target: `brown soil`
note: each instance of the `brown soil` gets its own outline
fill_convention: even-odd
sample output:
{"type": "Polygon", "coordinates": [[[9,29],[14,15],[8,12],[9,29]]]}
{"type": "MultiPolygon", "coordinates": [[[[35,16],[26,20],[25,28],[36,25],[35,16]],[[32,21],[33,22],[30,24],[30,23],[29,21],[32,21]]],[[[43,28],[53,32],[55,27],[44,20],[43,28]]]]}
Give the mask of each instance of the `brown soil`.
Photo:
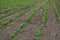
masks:
{"type": "Polygon", "coordinates": [[[54,13],[52,5],[51,5],[47,13],[47,20],[46,24],[43,29],[43,33],[39,40],[60,40],[60,34],[57,32],[60,32],[60,25],[57,20],[55,13],[54,13]]]}
{"type": "MultiPolygon", "coordinates": [[[[39,40],[60,40],[60,23],[57,21],[57,18],[53,9],[53,5],[51,3],[50,8],[48,9],[48,11],[47,11],[47,22],[46,22],[46,25],[44,27],[42,31],[43,31],[42,35],[40,37],[39,40]]],[[[43,13],[44,7],[42,7],[42,9],[31,19],[30,22],[17,34],[16,38],[13,39],[13,40],[34,40],[34,37],[35,37],[37,29],[37,31],[40,25],[42,14],[43,13]]],[[[20,25],[23,22],[28,15],[30,15],[30,13],[32,13],[36,7],[33,8],[33,9],[29,10],[26,14],[20,17],[15,21],[2,28],[2,29],[0,29],[0,40],[8,40],[8,35],[11,34],[15,30],[16,30],[18,25],[20,25]]],[[[58,6],[57,6],[58,7],[58,6]]],[[[60,9],[60,8],[59,8],[60,9]]],[[[60,11],[60,10],[59,11],[60,11]]]]}
{"type": "MultiPolygon", "coordinates": [[[[25,18],[33,12],[36,8],[37,7],[33,7],[33,10],[31,7],[31,10],[30,10],[25,14],[17,19],[16,21],[12,22],[6,26],[1,29],[0,30],[0,40],[8,40],[8,35],[12,33],[13,31],[17,29],[17,26],[21,24],[25,19],[25,18]]],[[[34,20],[34,22],[35,22],[35,21],[34,20]]]]}

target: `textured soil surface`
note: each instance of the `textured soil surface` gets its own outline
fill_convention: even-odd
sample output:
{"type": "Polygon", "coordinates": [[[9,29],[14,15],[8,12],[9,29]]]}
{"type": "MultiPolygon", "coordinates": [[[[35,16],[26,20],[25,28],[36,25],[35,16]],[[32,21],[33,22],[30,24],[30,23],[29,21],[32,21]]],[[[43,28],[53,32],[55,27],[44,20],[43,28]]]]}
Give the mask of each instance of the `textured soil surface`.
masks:
{"type": "Polygon", "coordinates": [[[53,10],[53,5],[51,5],[47,13],[47,20],[46,24],[43,29],[43,33],[39,40],[60,40],[60,24],[57,20],[56,16],[53,10]]]}
{"type": "MultiPolygon", "coordinates": [[[[46,23],[42,31],[43,31],[42,35],[40,36],[39,40],[60,40],[60,24],[57,20],[57,18],[54,11],[52,3],[51,4],[47,12],[47,18],[46,23]]],[[[34,40],[35,34],[36,36],[36,31],[37,31],[40,25],[42,14],[43,14],[44,6],[40,9],[40,10],[30,21],[19,33],[18,32],[16,38],[12,39],[15,40],[34,40]]],[[[17,19],[17,20],[12,22],[8,25],[4,27],[1,29],[0,30],[0,40],[8,40],[8,35],[12,33],[13,31],[17,29],[17,26],[21,24],[25,19],[29,14],[30,16],[30,12],[31,14],[36,7],[32,8],[34,9],[30,8],[32,9],[30,10],[25,14],[17,19]]],[[[7,21],[5,20],[9,19],[9,17],[11,18],[17,14],[14,14],[8,17],[4,18],[1,20],[0,21],[0,22],[7,21]]],[[[60,12],[60,7],[56,2],[57,7],[59,10],[60,12]]]]}

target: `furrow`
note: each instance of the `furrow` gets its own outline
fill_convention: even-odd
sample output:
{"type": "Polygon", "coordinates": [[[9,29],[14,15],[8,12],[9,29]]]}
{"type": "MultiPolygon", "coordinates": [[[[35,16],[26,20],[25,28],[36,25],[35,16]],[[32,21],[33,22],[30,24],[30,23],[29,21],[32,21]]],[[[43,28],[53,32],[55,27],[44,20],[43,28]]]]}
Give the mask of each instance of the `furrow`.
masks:
{"type": "Polygon", "coordinates": [[[0,30],[1,33],[0,34],[1,35],[3,36],[0,36],[1,40],[8,40],[8,35],[12,32],[17,29],[17,26],[21,24],[25,19],[28,15],[30,15],[35,8],[34,7],[32,8],[25,14],[20,17],[15,21],[10,23],[10,24],[5,27],[4,26],[1,30],[0,28],[1,32],[0,30]],[[3,37],[4,37],[4,38],[3,39],[3,37]]]}
{"type": "Polygon", "coordinates": [[[47,12],[47,20],[46,24],[43,29],[42,32],[42,34],[40,38],[38,39],[41,40],[60,40],[59,36],[60,38],[60,34],[58,32],[60,31],[59,27],[60,29],[60,25],[57,20],[55,13],[53,9],[53,7],[52,2],[50,6],[50,7],[47,12]]]}
{"type": "Polygon", "coordinates": [[[44,7],[42,7],[40,11],[34,16],[31,18],[32,19],[28,22],[29,23],[25,25],[27,26],[23,27],[23,29],[19,32],[18,32],[17,36],[12,40],[21,40],[19,39],[24,40],[29,40],[27,39],[32,40],[34,40],[34,35],[35,37],[36,31],[37,29],[40,24],[40,20],[42,16],[42,14],[44,7]],[[24,34],[24,35],[23,36],[23,34],[24,34]],[[26,37],[26,38],[25,39],[25,37],[26,37]]]}
{"type": "Polygon", "coordinates": [[[39,10],[40,10],[41,6],[38,7],[38,8],[34,10],[32,14],[31,14],[20,24],[16,30],[9,35],[9,39],[11,40],[16,37],[17,34],[20,30],[21,32],[21,30],[30,20],[34,15],[36,15],[39,10]]]}
{"type": "Polygon", "coordinates": [[[7,20],[7,21],[0,23],[0,28],[1,28],[7,25],[18,18],[19,17],[25,14],[25,13],[32,7],[28,8],[27,9],[22,11],[18,14],[16,14],[16,16],[7,20]]]}
{"type": "Polygon", "coordinates": [[[60,23],[60,17],[59,10],[57,8],[55,3],[53,1],[53,7],[57,18],[60,23]]]}
{"type": "Polygon", "coordinates": [[[41,21],[40,26],[36,33],[36,36],[34,40],[39,40],[39,38],[42,34],[42,30],[46,22],[47,16],[47,12],[52,1],[50,1],[45,8],[43,12],[43,15],[41,21]]]}

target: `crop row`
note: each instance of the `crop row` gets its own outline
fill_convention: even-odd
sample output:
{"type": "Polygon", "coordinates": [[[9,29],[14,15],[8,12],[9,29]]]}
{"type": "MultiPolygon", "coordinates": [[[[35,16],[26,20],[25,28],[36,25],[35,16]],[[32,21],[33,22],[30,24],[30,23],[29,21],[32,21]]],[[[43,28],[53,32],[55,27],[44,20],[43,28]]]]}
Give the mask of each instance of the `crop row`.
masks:
{"type": "MultiPolygon", "coordinates": [[[[1,10],[0,14],[2,14],[7,11],[17,9],[24,9],[29,6],[24,7],[20,8],[21,7],[14,7],[16,8],[10,7],[8,7],[8,4],[7,6],[8,8],[3,10],[4,9],[0,9],[1,10]]],[[[31,4],[30,6],[32,6],[31,4]]]]}
{"type": "Polygon", "coordinates": [[[9,39],[11,40],[16,37],[17,33],[21,31],[21,28],[22,30],[24,26],[30,21],[33,16],[37,14],[37,11],[38,13],[41,8],[41,4],[38,8],[33,11],[33,13],[28,16],[27,17],[18,27],[18,28],[9,35],[9,39]]]}
{"type": "Polygon", "coordinates": [[[37,11],[38,13],[41,7],[40,5],[37,9],[35,9],[33,13],[28,16],[27,17],[18,27],[14,32],[9,35],[9,39],[11,40],[16,37],[17,33],[20,32],[23,27],[30,21],[33,16],[37,14],[37,11]]]}
{"type": "Polygon", "coordinates": [[[16,10],[20,9],[18,10],[23,10],[27,8],[27,7],[34,6],[32,5],[29,6],[20,8],[14,7],[16,8],[10,8],[10,7],[6,9],[2,10],[1,10],[0,14],[2,14],[7,11],[12,10],[16,9],[14,10],[18,9],[16,10]]]}
{"type": "MultiPolygon", "coordinates": [[[[2,13],[13,9],[14,9],[14,7],[17,9],[20,9],[18,8],[23,9],[29,6],[31,6],[37,4],[39,4],[35,2],[35,1],[31,3],[31,2],[28,1],[28,3],[24,1],[21,2],[17,3],[14,3],[16,2],[9,4],[10,3],[3,5],[2,3],[5,3],[3,2],[1,3],[0,7],[1,12],[0,13],[0,14],[4,14],[2,13]],[[4,7],[8,7],[7,8],[3,10],[4,7]],[[18,6],[14,6],[13,6],[14,4],[18,6]],[[28,4],[24,4],[24,2],[26,3],[28,4]],[[12,5],[12,4],[13,4],[13,5],[12,5]]],[[[8,0],[6,1],[9,2],[8,0]]],[[[11,1],[12,0],[10,0],[10,1],[11,1]]],[[[22,0],[20,0],[20,1],[21,1],[22,0]]],[[[28,0],[26,0],[26,1],[27,1],[28,0]]],[[[33,0],[31,0],[31,1],[32,1],[33,0]]]]}
{"type": "Polygon", "coordinates": [[[38,3],[38,0],[36,1],[37,0],[32,1],[34,0],[8,0],[10,1],[6,0],[5,1],[3,0],[0,2],[0,10],[2,10],[4,8],[9,9],[10,8],[17,7],[15,8],[20,8],[28,6],[34,5],[38,3]]]}
{"type": "Polygon", "coordinates": [[[42,30],[46,22],[47,14],[47,12],[51,3],[51,0],[50,3],[48,3],[43,12],[43,15],[41,21],[40,26],[36,33],[35,40],[38,40],[39,38],[42,34],[42,30]]]}
{"type": "MultiPolygon", "coordinates": [[[[32,6],[28,7],[27,7],[19,13],[18,14],[17,13],[15,17],[8,19],[8,20],[1,23],[0,24],[0,28],[1,28],[7,25],[15,20],[19,17],[23,15],[28,11],[29,11],[30,8],[34,6],[33,4],[32,6]]],[[[4,16],[3,17],[11,15],[9,13],[4,16]]],[[[36,5],[38,4],[34,4],[36,5]]],[[[11,14],[12,14],[12,13],[11,12],[11,14]]],[[[2,17],[1,16],[1,18],[2,18],[2,17]]]]}
{"type": "Polygon", "coordinates": [[[38,7],[35,11],[34,9],[34,12],[28,16],[25,20],[26,21],[21,22],[23,23],[19,25],[17,29],[18,30],[16,30],[12,33],[9,35],[9,38],[10,40],[16,37],[17,33],[20,32],[23,27],[30,21],[33,16],[37,14],[37,13],[40,9],[42,7],[38,7]]]}
{"type": "Polygon", "coordinates": [[[0,20],[6,17],[11,15],[17,11],[16,9],[14,10],[12,10],[12,11],[1,16],[0,15],[0,20]]]}
{"type": "Polygon", "coordinates": [[[9,8],[7,9],[1,10],[0,14],[4,14],[2,13],[10,10],[13,10],[15,8],[9,8]]]}
{"type": "MultiPolygon", "coordinates": [[[[26,14],[24,13],[28,11],[27,8],[29,9],[29,7],[24,8],[27,10],[24,10],[17,14],[16,15],[15,17],[8,19],[8,20],[1,23],[0,24],[0,28],[1,28],[7,25],[15,20],[19,17],[23,15],[24,14],[26,14]]],[[[40,4],[43,5],[43,4],[44,3],[40,4]]],[[[36,3],[35,5],[37,5],[36,3]]],[[[34,6],[34,5],[33,4],[33,6],[34,6]]]]}
{"type": "Polygon", "coordinates": [[[0,28],[1,28],[7,25],[15,20],[19,17],[23,15],[28,11],[30,11],[28,10],[32,7],[28,8],[24,10],[23,9],[20,13],[16,14],[16,16],[12,18],[8,19],[8,20],[1,23],[0,24],[0,28]]]}
{"type": "Polygon", "coordinates": [[[60,6],[60,0],[57,0],[57,2],[60,6]]]}
{"type": "Polygon", "coordinates": [[[56,6],[54,2],[53,3],[53,7],[58,20],[60,23],[60,16],[59,11],[56,6]]]}
{"type": "MultiPolygon", "coordinates": [[[[1,10],[0,14],[4,14],[2,13],[4,12],[15,9],[23,9],[29,6],[23,7],[16,7],[18,6],[13,7],[9,7],[9,6],[8,4],[6,9],[0,9],[1,10]]],[[[33,4],[29,5],[32,6],[32,5],[33,4]]],[[[1,7],[0,6],[0,8],[1,8],[1,7]]]]}
{"type": "MultiPolygon", "coordinates": [[[[12,10],[12,11],[1,16],[0,15],[0,19],[2,19],[13,14],[14,13],[18,11],[18,9],[16,9],[12,10]]],[[[27,8],[32,7],[30,6],[29,6],[24,9],[25,10],[27,8]]],[[[23,11],[20,9],[19,9],[19,10],[23,11]]]]}

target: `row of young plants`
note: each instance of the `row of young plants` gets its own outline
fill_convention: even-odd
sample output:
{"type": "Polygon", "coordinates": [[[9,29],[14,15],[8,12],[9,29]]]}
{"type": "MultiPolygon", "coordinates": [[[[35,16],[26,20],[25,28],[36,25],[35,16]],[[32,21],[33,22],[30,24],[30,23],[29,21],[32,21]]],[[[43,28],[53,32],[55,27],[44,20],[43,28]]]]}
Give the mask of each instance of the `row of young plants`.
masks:
{"type": "MultiPolygon", "coordinates": [[[[15,6],[14,8],[14,6],[12,7],[13,6],[9,7],[11,5],[7,5],[7,8],[1,8],[0,6],[0,11],[1,9],[0,14],[2,14],[7,11],[9,11],[15,9],[24,9],[29,6],[20,7],[15,6]]],[[[30,6],[33,6],[31,5],[33,4],[29,5],[30,6]]]]}
{"type": "Polygon", "coordinates": [[[1,2],[0,7],[1,13],[5,11],[14,9],[13,5],[12,7],[11,4],[5,3],[1,1],[2,3],[1,2]]]}
{"type": "Polygon", "coordinates": [[[58,8],[57,8],[55,3],[53,1],[53,7],[57,18],[60,23],[60,14],[58,8]]]}
{"type": "MultiPolygon", "coordinates": [[[[0,5],[0,9],[1,11],[0,11],[0,14],[3,14],[4,12],[12,10],[16,8],[16,9],[19,9],[20,8],[20,9],[23,9],[29,6],[31,6],[31,5],[39,4],[37,3],[38,1],[36,2],[36,0],[34,2],[31,0],[28,1],[29,3],[28,3],[29,5],[26,5],[24,4],[25,6],[20,5],[21,3],[23,4],[25,2],[25,0],[21,2],[19,2],[19,4],[18,4],[19,6],[14,6],[12,4],[14,4],[15,3],[15,5],[18,3],[15,3],[16,1],[14,3],[11,3],[11,4],[8,3],[8,4],[5,5],[5,6],[3,4],[0,5]],[[33,3],[30,2],[29,1],[32,1],[33,3]],[[7,8],[4,8],[6,6],[7,8]],[[21,6],[21,7],[20,7],[21,6]]],[[[8,2],[8,0],[7,1],[8,2]]],[[[12,1],[12,0],[11,1],[12,1]]],[[[17,0],[18,1],[18,0],[17,0]]],[[[21,1],[21,0],[20,1],[21,1]]],[[[26,0],[27,1],[27,0],[26,0]]],[[[3,2],[2,2],[3,3],[3,2]]]]}
{"type": "Polygon", "coordinates": [[[60,5],[60,0],[56,0],[59,5],[60,5]]]}
{"type": "MultiPolygon", "coordinates": [[[[17,28],[16,30],[12,32],[9,36],[9,40],[11,40],[16,37],[17,33],[21,31],[21,28],[22,30],[25,25],[26,27],[26,24],[30,21],[32,17],[38,13],[42,6],[41,4],[39,7],[38,5],[38,9],[37,7],[33,12],[33,13],[28,16],[27,17],[17,28]]],[[[43,4],[44,6],[44,3],[43,4]]]]}
{"type": "Polygon", "coordinates": [[[0,2],[0,10],[2,10],[2,11],[0,14],[2,14],[2,12],[6,11],[12,9],[14,9],[14,7],[18,8],[22,8],[33,5],[37,4],[38,1],[35,0],[34,2],[31,0],[27,1],[29,0],[8,0],[10,1],[6,0],[5,1],[3,0],[0,2]],[[4,11],[3,9],[4,7],[4,11]]]}
{"type": "Polygon", "coordinates": [[[38,13],[41,8],[41,6],[38,7],[38,8],[33,11],[33,13],[28,16],[27,17],[17,28],[15,31],[14,31],[9,35],[9,39],[11,40],[16,37],[17,33],[20,32],[23,27],[30,21],[33,16],[37,14],[37,11],[38,13]]]}
{"type": "Polygon", "coordinates": [[[1,16],[0,15],[0,20],[6,17],[11,15],[17,11],[15,8],[13,11],[12,9],[12,11],[1,16]]]}
{"type": "MultiPolygon", "coordinates": [[[[0,23],[0,28],[1,28],[7,25],[15,20],[19,17],[25,14],[30,8],[34,6],[34,5],[31,5],[30,7],[26,7],[24,10],[17,14],[16,15],[15,17],[11,18],[6,21],[0,23]],[[25,9],[26,9],[26,10],[25,11],[25,9]]],[[[36,4],[34,4],[36,5],[40,4],[38,3],[36,4]]],[[[43,4],[42,3],[42,5],[43,5],[43,4]]]]}
{"type": "Polygon", "coordinates": [[[36,33],[36,35],[34,39],[35,40],[39,40],[39,38],[42,34],[42,31],[44,26],[46,22],[47,16],[47,12],[51,3],[51,1],[47,4],[46,5],[46,6],[44,10],[43,11],[43,15],[41,21],[40,26],[36,33]]]}
{"type": "Polygon", "coordinates": [[[23,9],[13,9],[12,11],[5,14],[1,16],[0,15],[0,20],[13,14],[19,10],[21,11],[26,9],[27,8],[32,7],[30,6],[27,7],[23,9]]]}
{"type": "MultiPolygon", "coordinates": [[[[27,7],[34,6],[32,4],[29,6],[19,8],[21,7],[11,7],[13,8],[8,7],[8,8],[3,10],[3,8],[0,12],[0,14],[2,14],[7,11],[10,11],[16,9],[14,10],[18,9],[16,10],[20,9],[18,10],[23,10],[27,8],[27,7]]],[[[35,4],[34,3],[34,5],[35,5],[35,4]]]]}
{"type": "MultiPolygon", "coordinates": [[[[5,13],[4,12],[16,9],[20,9],[21,10],[27,8],[25,7],[29,7],[30,6],[23,7],[19,8],[21,7],[8,7],[8,4],[6,9],[0,9],[1,10],[0,13],[1,14],[5,13]]],[[[32,6],[32,5],[33,4],[29,5],[32,6]]]]}
{"type": "Polygon", "coordinates": [[[10,10],[13,10],[15,8],[7,8],[9,9],[5,9],[3,10],[2,8],[0,14],[4,14],[2,13],[10,10]]]}
{"type": "Polygon", "coordinates": [[[16,16],[11,18],[6,21],[0,23],[0,28],[4,27],[5,26],[19,18],[19,17],[23,15],[32,8],[30,7],[26,8],[26,9],[21,11],[20,13],[16,14],[16,16]]]}

